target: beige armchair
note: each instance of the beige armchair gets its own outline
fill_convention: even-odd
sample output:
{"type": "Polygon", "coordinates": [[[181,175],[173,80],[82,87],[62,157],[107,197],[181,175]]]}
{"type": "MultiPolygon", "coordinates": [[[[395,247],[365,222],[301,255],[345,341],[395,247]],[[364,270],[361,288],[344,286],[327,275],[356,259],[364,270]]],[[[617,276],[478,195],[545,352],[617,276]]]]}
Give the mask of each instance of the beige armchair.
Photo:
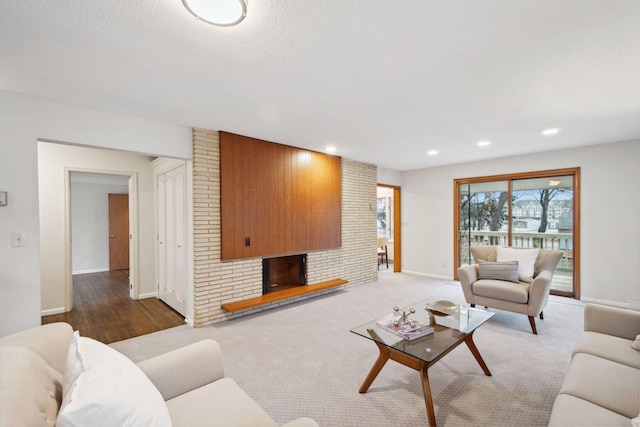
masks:
{"type": "MultiPolygon", "coordinates": [[[[517,257],[517,251],[527,251],[526,249],[506,248],[499,248],[495,246],[473,246],[471,250],[473,258],[476,264],[463,266],[458,269],[458,276],[462,286],[466,302],[473,306],[478,305],[524,314],[528,316],[533,334],[538,334],[534,318],[538,316],[543,320],[543,310],[547,303],[554,269],[562,256],[562,252],[555,250],[539,250],[536,257],[535,252],[520,252],[534,255],[536,259],[530,258],[533,264],[531,280],[522,280],[521,274],[509,277],[504,276],[507,269],[513,266],[514,262],[505,261],[498,256],[497,252],[508,250],[517,257]]],[[[514,264],[521,270],[527,267],[520,262],[514,264]]]]}

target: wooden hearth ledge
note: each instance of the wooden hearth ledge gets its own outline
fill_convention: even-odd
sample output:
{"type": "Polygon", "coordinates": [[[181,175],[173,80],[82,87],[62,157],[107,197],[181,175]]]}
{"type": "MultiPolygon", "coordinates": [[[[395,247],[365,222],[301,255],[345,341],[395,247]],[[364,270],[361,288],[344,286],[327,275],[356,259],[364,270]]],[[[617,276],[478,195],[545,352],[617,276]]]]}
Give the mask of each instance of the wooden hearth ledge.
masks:
{"type": "Polygon", "coordinates": [[[221,308],[223,311],[232,313],[257,307],[306,295],[321,292],[321,291],[347,284],[348,280],[338,279],[333,280],[313,285],[300,286],[280,291],[272,292],[262,296],[244,300],[222,304],[221,308]]]}

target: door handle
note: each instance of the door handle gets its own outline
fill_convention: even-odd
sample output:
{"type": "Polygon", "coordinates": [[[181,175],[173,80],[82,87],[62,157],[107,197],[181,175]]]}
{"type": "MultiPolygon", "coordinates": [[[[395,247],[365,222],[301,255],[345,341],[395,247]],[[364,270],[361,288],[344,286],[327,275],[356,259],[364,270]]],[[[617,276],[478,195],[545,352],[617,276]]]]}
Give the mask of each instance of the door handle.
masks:
{"type": "Polygon", "coordinates": [[[114,235],[109,235],[109,238],[114,238],[114,235]]]}

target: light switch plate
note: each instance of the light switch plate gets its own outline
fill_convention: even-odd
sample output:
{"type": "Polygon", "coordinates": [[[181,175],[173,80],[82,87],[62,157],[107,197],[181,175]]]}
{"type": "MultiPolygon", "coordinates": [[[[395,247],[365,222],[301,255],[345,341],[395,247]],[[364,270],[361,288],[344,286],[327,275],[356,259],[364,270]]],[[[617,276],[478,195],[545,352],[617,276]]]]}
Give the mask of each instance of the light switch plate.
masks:
{"type": "Polygon", "coordinates": [[[8,200],[8,195],[6,191],[0,191],[0,206],[7,206],[8,200]]]}
{"type": "Polygon", "coordinates": [[[22,232],[11,232],[12,247],[22,247],[26,246],[25,240],[26,236],[26,233],[22,232]]]}

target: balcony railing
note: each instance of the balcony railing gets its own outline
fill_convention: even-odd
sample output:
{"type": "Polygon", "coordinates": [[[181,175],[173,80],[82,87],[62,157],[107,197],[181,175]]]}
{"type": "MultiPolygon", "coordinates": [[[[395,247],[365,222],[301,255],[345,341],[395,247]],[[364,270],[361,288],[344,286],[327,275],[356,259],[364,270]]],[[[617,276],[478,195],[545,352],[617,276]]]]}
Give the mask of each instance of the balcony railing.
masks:
{"type": "MultiPolygon", "coordinates": [[[[572,233],[549,233],[527,232],[511,232],[512,240],[511,245],[508,239],[508,233],[501,231],[471,231],[469,237],[469,244],[473,246],[490,245],[509,246],[523,248],[535,248],[559,250],[563,251],[563,257],[559,265],[562,268],[572,268],[573,256],[573,246],[572,233]]],[[[471,264],[470,255],[468,251],[461,250],[461,264],[471,264]]]]}
{"type": "MultiPolygon", "coordinates": [[[[535,248],[561,250],[563,255],[555,270],[552,282],[552,289],[567,292],[573,292],[572,274],[573,270],[573,242],[571,233],[549,233],[527,232],[513,232],[512,237],[513,243],[509,245],[508,236],[507,232],[493,231],[471,231],[469,237],[469,244],[472,246],[493,245],[508,246],[523,248],[535,248]]],[[[461,247],[460,256],[461,265],[464,265],[473,263],[470,252],[461,247]]]]}

